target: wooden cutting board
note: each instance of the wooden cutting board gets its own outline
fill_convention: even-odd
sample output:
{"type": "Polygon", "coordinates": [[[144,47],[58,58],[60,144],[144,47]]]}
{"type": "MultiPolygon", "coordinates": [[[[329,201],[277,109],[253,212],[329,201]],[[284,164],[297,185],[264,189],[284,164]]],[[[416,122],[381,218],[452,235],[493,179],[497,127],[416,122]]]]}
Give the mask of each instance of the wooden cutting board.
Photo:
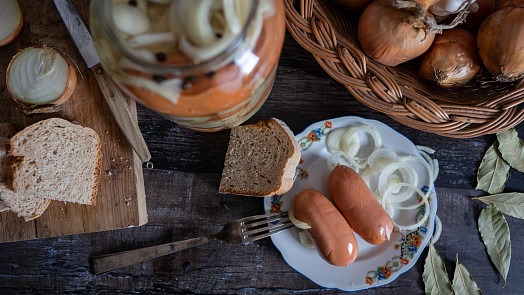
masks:
{"type": "MultiPolygon", "coordinates": [[[[100,136],[102,143],[102,155],[100,184],[95,206],[82,205],[53,201],[44,214],[36,220],[27,222],[10,212],[0,213],[0,242],[24,240],[116,229],[144,225],[147,221],[147,215],[142,168],[142,164],[124,137],[115,121],[99,89],[95,79],[87,68],[61,21],[51,1],[39,1],[19,0],[25,20],[25,26],[20,37],[11,44],[0,48],[0,122],[13,122],[19,130],[35,122],[51,117],[60,117],[93,128],[100,136]],[[10,60],[19,50],[31,46],[48,46],[57,49],[77,65],[78,84],[73,95],[63,106],[60,112],[48,115],[33,115],[28,117],[17,110],[17,106],[7,90],[5,73],[10,60]]],[[[89,1],[73,1],[84,20],[88,22],[89,1]]],[[[136,116],[136,104],[132,103],[134,113],[136,116]]]]}

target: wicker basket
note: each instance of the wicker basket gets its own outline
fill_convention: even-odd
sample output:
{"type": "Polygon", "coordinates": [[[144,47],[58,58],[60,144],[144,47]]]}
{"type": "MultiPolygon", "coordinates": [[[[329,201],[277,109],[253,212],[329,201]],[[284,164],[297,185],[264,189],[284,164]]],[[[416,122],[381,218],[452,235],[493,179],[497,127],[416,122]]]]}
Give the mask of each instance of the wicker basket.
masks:
{"type": "Polygon", "coordinates": [[[322,68],[334,79],[345,86],[356,99],[365,105],[386,114],[396,121],[416,129],[449,137],[468,138],[499,132],[513,127],[524,120],[524,109],[520,106],[524,101],[524,80],[511,83],[501,83],[492,81],[487,71],[464,87],[451,90],[441,88],[417,77],[418,65],[417,60],[392,67],[385,66],[367,57],[359,47],[357,36],[358,14],[352,13],[334,5],[332,0],[300,0],[298,4],[293,0],[285,0],[288,30],[297,42],[313,55],[322,68]]]}

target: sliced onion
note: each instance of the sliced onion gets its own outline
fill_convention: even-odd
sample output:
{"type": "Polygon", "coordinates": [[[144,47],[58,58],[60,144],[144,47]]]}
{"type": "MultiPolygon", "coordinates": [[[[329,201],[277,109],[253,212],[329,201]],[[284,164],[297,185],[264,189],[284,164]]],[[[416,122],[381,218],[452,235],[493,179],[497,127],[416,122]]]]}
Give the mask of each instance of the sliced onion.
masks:
{"type": "Polygon", "coordinates": [[[288,211],[288,217],[293,224],[298,228],[303,229],[309,229],[312,227],[306,223],[299,220],[295,217],[294,212],[293,204],[292,203],[288,211]]]}
{"type": "Polygon", "coordinates": [[[212,1],[202,0],[192,0],[192,4],[187,12],[183,12],[187,14],[186,18],[185,31],[185,36],[187,40],[190,40],[193,45],[200,46],[209,46],[213,44],[217,38],[213,29],[210,22],[211,9],[212,1]]]}
{"type": "Polygon", "coordinates": [[[344,153],[340,151],[333,153],[328,157],[327,163],[329,171],[331,171],[337,166],[335,165],[339,163],[340,162],[334,163],[334,159],[338,157],[338,158],[342,158],[344,157],[344,153]]]}
{"type": "Polygon", "coordinates": [[[23,16],[20,9],[18,2],[15,0],[0,0],[0,47],[8,44],[18,37],[23,27],[23,16]]]}
{"type": "Polygon", "coordinates": [[[308,248],[316,248],[316,247],[313,241],[307,231],[302,230],[300,231],[299,232],[299,239],[302,245],[308,248]]]}
{"type": "Polygon", "coordinates": [[[12,58],[7,70],[7,82],[8,90],[15,99],[25,105],[44,105],[49,104],[58,105],[66,101],[72,94],[76,86],[77,78],[74,67],[55,50],[47,47],[38,48],[34,47],[30,47],[21,51],[12,58]]]}
{"type": "Polygon", "coordinates": [[[427,181],[426,185],[428,188],[428,192],[425,194],[429,194],[433,186],[434,178],[434,169],[430,166],[431,165],[424,160],[423,160],[418,157],[412,156],[406,156],[408,157],[403,157],[399,159],[403,162],[408,161],[414,161],[418,162],[424,166],[428,173],[428,183],[427,181]]]}
{"type": "Polygon", "coordinates": [[[342,137],[349,128],[337,128],[329,132],[329,133],[326,140],[326,144],[327,146],[328,152],[332,153],[340,151],[340,145],[341,139],[342,137]]]}
{"type": "Polygon", "coordinates": [[[439,217],[437,216],[435,216],[435,228],[432,240],[430,241],[434,244],[438,241],[441,235],[442,229],[442,223],[439,217]]]}
{"type": "Polygon", "coordinates": [[[129,45],[134,48],[146,47],[147,46],[164,43],[173,42],[175,41],[174,35],[170,32],[161,32],[159,33],[150,33],[139,35],[134,36],[128,39],[127,41],[129,45]]]}
{"type": "MultiPolygon", "coordinates": [[[[385,196],[387,191],[388,191],[393,187],[400,183],[405,183],[409,184],[415,188],[418,184],[418,176],[415,171],[411,166],[407,164],[402,162],[397,162],[399,163],[394,163],[385,167],[379,177],[378,186],[379,193],[383,196],[385,196]],[[401,174],[402,178],[394,175],[397,170],[401,174]]],[[[400,190],[392,192],[391,198],[394,198],[394,202],[401,202],[406,200],[413,195],[414,191],[408,187],[408,189],[404,190],[400,190]]]]}
{"type": "Polygon", "coordinates": [[[361,169],[366,167],[366,161],[367,157],[358,157],[357,155],[359,152],[361,147],[360,136],[364,134],[368,134],[373,138],[374,146],[372,152],[380,148],[382,144],[382,141],[380,135],[377,130],[373,127],[368,125],[361,125],[363,126],[353,127],[349,128],[342,136],[340,146],[341,151],[345,153],[345,156],[348,161],[357,168],[361,169]]]}
{"type": "Polygon", "coordinates": [[[132,36],[142,34],[150,30],[150,23],[149,19],[145,13],[136,7],[126,4],[114,4],[112,7],[113,19],[115,24],[120,31],[124,33],[132,36]]]}
{"type": "Polygon", "coordinates": [[[367,161],[370,168],[378,172],[380,172],[387,166],[393,163],[398,162],[398,156],[396,152],[390,149],[382,148],[381,149],[375,150],[369,157],[367,161]]]}
{"type": "MultiPolygon", "coordinates": [[[[417,222],[413,224],[407,225],[401,225],[397,223],[394,219],[392,219],[395,226],[401,230],[412,230],[417,228],[425,223],[429,217],[429,213],[430,209],[429,206],[428,195],[416,187],[410,184],[406,183],[398,183],[388,188],[388,189],[384,195],[382,201],[382,206],[388,210],[388,206],[385,205],[391,201],[387,200],[392,196],[392,190],[396,189],[399,187],[407,187],[412,190],[414,190],[417,194],[421,196],[422,200],[415,205],[407,206],[402,206],[391,204],[391,207],[396,209],[403,210],[411,210],[416,209],[423,205],[427,207],[422,218],[417,222]]],[[[393,213],[390,210],[388,213],[389,214],[393,213]]]]}
{"type": "Polygon", "coordinates": [[[194,60],[204,61],[212,58],[216,56],[227,48],[234,38],[234,35],[226,34],[216,42],[206,47],[199,47],[192,44],[186,40],[185,36],[182,36],[179,45],[180,50],[188,57],[194,60]]]}

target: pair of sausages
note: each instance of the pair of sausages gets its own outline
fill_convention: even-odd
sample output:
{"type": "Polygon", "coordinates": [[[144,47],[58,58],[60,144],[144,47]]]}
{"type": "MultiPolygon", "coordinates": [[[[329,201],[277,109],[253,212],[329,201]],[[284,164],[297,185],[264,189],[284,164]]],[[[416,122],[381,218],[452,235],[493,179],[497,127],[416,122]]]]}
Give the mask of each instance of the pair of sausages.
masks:
{"type": "Polygon", "coordinates": [[[333,204],[320,192],[313,189],[306,190],[297,195],[294,201],[294,212],[297,219],[309,224],[311,228],[307,230],[314,241],[322,257],[332,264],[338,266],[347,266],[355,260],[358,254],[358,247],[353,230],[367,242],[374,245],[382,244],[390,235],[393,229],[393,223],[390,217],[384,209],[378,202],[360,175],[348,166],[338,165],[328,177],[328,186],[333,200],[333,204]]]}

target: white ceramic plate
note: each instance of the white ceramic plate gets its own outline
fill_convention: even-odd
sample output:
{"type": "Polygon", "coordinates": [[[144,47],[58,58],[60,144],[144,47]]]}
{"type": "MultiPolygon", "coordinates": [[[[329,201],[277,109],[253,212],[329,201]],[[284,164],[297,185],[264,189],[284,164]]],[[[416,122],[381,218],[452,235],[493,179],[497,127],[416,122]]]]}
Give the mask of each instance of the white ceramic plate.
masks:
{"type": "MultiPolygon", "coordinates": [[[[357,236],[359,251],[358,258],[348,267],[339,267],[331,265],[321,258],[316,249],[305,248],[299,241],[297,227],[271,236],[274,245],[278,248],[286,262],[293,268],[320,286],[348,291],[355,291],[384,285],[391,282],[414,265],[433,234],[437,203],[437,196],[433,193],[430,197],[430,215],[427,223],[423,226],[411,231],[394,232],[390,240],[380,245],[373,245],[369,244],[357,236]]],[[[388,126],[378,121],[354,117],[342,117],[312,124],[304,131],[296,136],[301,148],[302,153],[296,180],[291,190],[282,196],[267,197],[264,201],[265,212],[287,211],[295,195],[307,188],[313,188],[320,191],[330,198],[327,186],[327,179],[330,171],[327,166],[327,160],[330,154],[327,150],[326,143],[327,136],[330,131],[337,128],[366,124],[375,127],[382,137],[382,146],[394,150],[400,155],[412,155],[423,159],[414,144],[408,139],[388,126]]],[[[420,210],[395,210],[392,217],[395,221],[413,222],[423,214],[424,208],[420,210]]],[[[428,183],[429,176],[427,171],[420,163],[413,166],[419,176],[419,183],[422,189],[423,184],[428,183]]],[[[369,140],[369,147],[373,143],[369,140]]],[[[365,138],[362,144],[366,145],[365,138]]]]}

